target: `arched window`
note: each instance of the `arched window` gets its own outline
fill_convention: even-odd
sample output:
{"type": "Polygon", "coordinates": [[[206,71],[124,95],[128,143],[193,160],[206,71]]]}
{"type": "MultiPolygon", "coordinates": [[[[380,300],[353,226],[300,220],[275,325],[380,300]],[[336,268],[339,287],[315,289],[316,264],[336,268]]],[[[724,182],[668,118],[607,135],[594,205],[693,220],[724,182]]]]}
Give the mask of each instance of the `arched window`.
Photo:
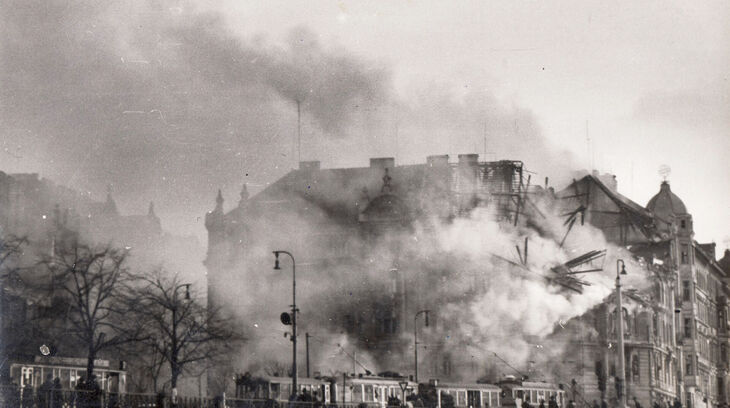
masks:
{"type": "MultiPolygon", "coordinates": [[[[631,332],[630,327],[630,316],[628,310],[625,308],[623,308],[623,325],[624,337],[629,337],[631,332]]],[[[617,327],[616,323],[617,321],[616,310],[615,308],[609,316],[609,332],[613,335],[617,334],[616,331],[617,327]]]]}
{"type": "Polygon", "coordinates": [[[639,356],[635,354],[632,358],[631,365],[631,370],[632,380],[635,384],[640,382],[640,367],[639,356]]]}

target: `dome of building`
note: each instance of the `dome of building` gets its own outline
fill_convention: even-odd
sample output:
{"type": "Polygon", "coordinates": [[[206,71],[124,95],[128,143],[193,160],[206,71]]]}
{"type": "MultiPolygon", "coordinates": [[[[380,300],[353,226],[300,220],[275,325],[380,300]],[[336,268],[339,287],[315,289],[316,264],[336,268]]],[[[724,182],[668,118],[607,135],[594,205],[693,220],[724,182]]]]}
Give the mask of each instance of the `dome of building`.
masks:
{"type": "Polygon", "coordinates": [[[660,191],[652,198],[651,198],[646,207],[650,211],[659,216],[678,215],[687,214],[687,210],[686,207],[680,198],[671,191],[668,181],[663,181],[660,187],[660,191]]]}

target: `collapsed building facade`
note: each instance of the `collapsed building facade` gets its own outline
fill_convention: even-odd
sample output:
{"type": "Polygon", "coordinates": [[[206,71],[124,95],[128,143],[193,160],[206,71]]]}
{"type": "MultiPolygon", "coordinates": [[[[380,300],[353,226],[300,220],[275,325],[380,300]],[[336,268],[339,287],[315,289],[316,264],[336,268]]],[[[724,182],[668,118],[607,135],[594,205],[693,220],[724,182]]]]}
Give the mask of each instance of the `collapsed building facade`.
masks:
{"type": "MultiPolygon", "coordinates": [[[[412,373],[414,362],[405,355],[417,347],[422,356],[421,378],[463,379],[465,374],[474,379],[485,374],[483,366],[473,362],[487,358],[474,352],[474,344],[449,344],[433,340],[458,325],[458,321],[439,321],[435,312],[430,319],[437,333],[428,341],[414,345],[406,344],[424,325],[416,320],[418,311],[435,309],[454,301],[452,292],[444,290],[456,267],[464,285],[459,288],[465,298],[490,286],[490,273],[479,266],[464,267],[449,252],[419,254],[417,242],[411,245],[407,241],[427,238],[430,224],[454,222],[479,208],[487,208],[491,217],[501,224],[550,236],[538,200],[565,215],[564,234],[551,237],[562,247],[571,230],[590,226],[601,231],[608,243],[619,247],[650,277],[650,288],[640,291],[626,287],[624,313],[627,382],[624,391],[644,404],[678,399],[690,407],[718,406],[727,400],[727,316],[724,286],[727,274],[714,259],[714,247],[694,242],[691,215],[665,182],[646,208],[617,193],[615,178],[594,174],[575,181],[560,193],[531,184],[529,174],[518,161],[479,162],[478,155],[460,155],[455,164],[446,156],[429,156],[425,164],[397,166],[392,158],[375,158],[366,168],[321,169],[318,162],[301,162],[299,167],[250,198],[245,185],[235,208],[224,211],[224,198],[219,190],[215,208],[205,216],[209,239],[207,260],[209,305],[231,307],[234,313],[262,317],[284,311],[291,292],[286,286],[256,283],[254,277],[272,270],[272,250],[289,250],[296,256],[299,285],[318,285],[320,290],[303,289],[313,297],[299,302],[304,330],[325,327],[329,333],[345,334],[357,349],[373,354],[379,367],[412,373]],[[259,293],[268,293],[270,302],[261,302],[259,293]],[[280,310],[271,311],[272,303],[282,305],[280,310]],[[417,224],[421,234],[413,234],[417,224]]],[[[572,353],[550,369],[542,369],[543,379],[571,385],[574,400],[615,399],[616,313],[613,294],[551,337],[572,353]]],[[[582,282],[575,267],[606,255],[598,249],[552,268],[546,282],[580,294],[582,282]]],[[[518,246],[516,260],[494,254],[504,268],[527,269],[527,240],[518,246]]],[[[253,347],[243,360],[260,359],[262,351],[253,347]]],[[[282,350],[289,341],[271,340],[282,350]]],[[[288,280],[278,274],[263,280],[288,280]]],[[[226,387],[209,378],[211,387],[226,387]]],[[[527,370],[537,374],[541,369],[527,370]]]]}
{"type": "MultiPolygon", "coordinates": [[[[671,405],[675,399],[687,408],[699,408],[727,405],[728,333],[727,294],[728,270],[729,253],[718,263],[715,258],[715,244],[701,244],[695,241],[692,218],[681,199],[672,192],[667,181],[662,182],[659,192],[643,207],[618,193],[615,178],[603,178],[594,174],[575,181],[557,195],[569,218],[569,225],[589,224],[601,230],[608,240],[629,250],[652,277],[651,289],[643,291],[624,290],[623,314],[625,354],[625,396],[637,398],[644,406],[671,405]]],[[[574,352],[562,361],[564,374],[574,380],[572,390],[575,399],[589,401],[616,398],[617,342],[617,307],[615,293],[598,306],[571,322],[566,333],[558,335],[574,352]]]]}
{"type": "MultiPolygon", "coordinates": [[[[251,198],[245,186],[234,208],[224,211],[224,198],[219,190],[215,208],[206,215],[209,243],[207,260],[209,306],[229,306],[245,326],[260,328],[265,324],[266,330],[252,329],[254,339],[260,331],[270,333],[250,342],[266,343],[270,347],[252,346],[243,352],[243,366],[268,354],[280,354],[287,344],[285,328],[275,319],[290,303],[291,290],[287,275],[268,275],[273,265],[272,250],[287,250],[295,255],[301,314],[299,331],[318,330],[338,339],[337,348],[346,341],[349,347],[367,353],[372,361],[370,367],[410,374],[415,371],[414,347],[419,349],[421,378],[466,379],[475,380],[484,374],[486,360],[500,357],[481,351],[477,340],[466,335],[456,341],[453,332],[459,331],[459,314],[469,313],[470,300],[483,295],[493,282],[493,269],[512,269],[518,274],[540,276],[541,282],[572,293],[581,293],[581,281],[569,276],[572,264],[537,274],[528,267],[528,245],[521,234],[546,235],[539,221],[544,216],[536,202],[553,195],[552,190],[531,184],[531,176],[520,161],[479,162],[477,154],[464,154],[454,163],[446,156],[430,156],[424,164],[396,166],[393,158],[374,158],[365,168],[321,169],[318,162],[306,162],[251,198]],[[486,211],[498,230],[504,228],[520,236],[519,248],[508,242],[509,255],[494,253],[488,261],[465,262],[453,251],[438,249],[431,241],[441,227],[469,218],[477,211],[486,211]],[[430,310],[430,326],[427,333],[423,314],[418,321],[418,311],[430,310]],[[426,339],[413,345],[415,335],[426,339]],[[439,313],[447,308],[452,314],[439,313]]],[[[593,251],[574,266],[604,255],[605,251],[593,251]]],[[[353,361],[353,370],[366,369],[359,361],[353,361]]],[[[320,353],[313,361],[327,358],[320,353]]]]}
{"type": "MultiPolygon", "coordinates": [[[[451,263],[447,254],[424,256],[418,253],[418,244],[411,236],[415,223],[430,220],[422,225],[444,222],[464,215],[477,207],[488,208],[495,218],[510,224],[524,222],[519,215],[526,204],[521,201],[528,186],[528,175],[519,161],[479,162],[476,154],[459,155],[458,163],[450,163],[447,156],[430,156],[425,164],[395,166],[394,158],[374,158],[366,168],[321,169],[318,162],[302,162],[299,167],[254,196],[249,198],[245,185],[236,208],[224,212],[221,192],[217,196],[215,209],[206,215],[209,243],[205,264],[208,269],[209,305],[228,304],[236,314],[265,315],[270,305],[252,302],[234,282],[243,280],[247,285],[255,285],[253,277],[271,269],[273,260],[271,250],[285,249],[295,254],[300,285],[315,285],[327,289],[325,296],[313,289],[302,296],[302,326],[318,319],[317,328],[325,327],[329,333],[342,333],[350,338],[356,348],[371,351],[382,358],[378,365],[391,369],[411,372],[413,360],[401,361],[400,354],[410,346],[403,334],[413,333],[418,323],[414,316],[417,311],[437,308],[432,299],[438,297],[447,304],[449,295],[440,291],[448,278],[451,263]],[[348,305],[332,305],[334,297],[341,297],[348,305]],[[304,309],[328,312],[306,316],[304,309]]],[[[455,374],[456,370],[447,352],[433,353],[420,368],[424,375],[447,377],[455,374]]],[[[465,292],[480,292],[487,283],[479,270],[464,270],[471,278],[465,292]]],[[[431,327],[447,325],[447,321],[437,325],[437,315],[431,314],[431,327]]],[[[286,277],[277,275],[266,279],[286,281],[286,277]]],[[[281,286],[283,300],[291,290],[281,286]]]]}

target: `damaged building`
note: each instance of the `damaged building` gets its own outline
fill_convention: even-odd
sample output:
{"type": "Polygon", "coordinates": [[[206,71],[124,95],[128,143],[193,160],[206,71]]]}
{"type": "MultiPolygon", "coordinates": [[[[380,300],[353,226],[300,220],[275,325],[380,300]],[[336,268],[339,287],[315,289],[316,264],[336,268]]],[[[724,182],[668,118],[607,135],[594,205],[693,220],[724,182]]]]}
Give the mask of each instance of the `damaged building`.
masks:
{"type": "MultiPolygon", "coordinates": [[[[693,408],[724,406],[728,402],[727,306],[728,252],[719,263],[715,257],[715,244],[701,244],[694,240],[692,217],[680,198],[672,192],[667,181],[661,183],[659,192],[643,207],[618,193],[615,178],[594,173],[572,183],[557,195],[568,216],[573,218],[569,225],[589,224],[601,230],[608,241],[627,249],[653,279],[650,290],[638,291],[624,288],[623,314],[625,353],[625,392],[630,401],[634,396],[646,407],[656,403],[670,405],[677,399],[684,407],[693,408]]],[[[570,322],[565,333],[556,333],[556,337],[568,343],[574,352],[562,361],[562,373],[574,380],[572,390],[576,400],[616,399],[617,308],[615,293],[586,314],[570,322]]]]}
{"type": "MultiPolygon", "coordinates": [[[[371,355],[377,367],[412,374],[414,347],[418,347],[420,377],[461,380],[518,373],[514,367],[467,335],[456,341],[450,336],[474,310],[466,300],[488,291],[496,267],[527,278],[538,277],[567,297],[580,295],[585,284],[581,272],[602,271],[610,276],[613,266],[598,263],[606,258],[606,248],[591,248],[569,260],[535,267],[531,239],[545,238],[544,247],[571,254],[562,247],[578,229],[589,226],[600,231],[609,245],[618,249],[650,278],[649,289],[625,288],[623,314],[626,357],[626,393],[648,406],[677,399],[690,408],[717,406],[727,400],[727,318],[724,287],[727,273],[714,258],[714,246],[698,244],[693,238],[692,217],[666,181],[645,208],[618,193],[615,178],[591,173],[557,193],[551,188],[535,185],[520,161],[481,162],[476,154],[468,154],[451,163],[448,156],[429,156],[425,164],[397,165],[392,158],[372,158],[368,168],[321,169],[319,162],[305,162],[252,197],[244,186],[233,208],[225,209],[223,195],[219,190],[214,209],[206,214],[205,224],[208,231],[208,301],[211,306],[226,305],[251,329],[252,343],[244,353],[243,365],[289,347],[286,329],[275,318],[290,305],[291,275],[274,275],[272,250],[289,250],[296,258],[301,331],[324,331],[328,339],[317,339],[319,349],[329,340],[333,349],[348,347],[371,355]],[[439,225],[452,225],[484,209],[502,230],[514,232],[505,252],[491,254],[488,264],[459,262],[457,251],[424,251],[439,225]],[[564,217],[560,231],[549,226],[547,211],[555,210],[564,217]],[[485,372],[486,360],[500,360],[502,372],[485,372]],[[433,310],[427,334],[418,311],[433,310]],[[444,309],[457,310],[446,318],[435,311],[444,309]],[[415,333],[423,342],[413,345],[415,333]]],[[[532,358],[522,370],[540,379],[565,384],[577,402],[615,398],[617,312],[612,294],[583,315],[573,319],[551,336],[551,341],[561,342],[571,354],[544,367],[534,367],[534,363],[547,365],[546,359],[532,358]]],[[[510,345],[510,327],[494,327],[492,336],[510,345]]],[[[345,371],[367,370],[354,356],[351,367],[336,367],[345,371]]],[[[313,351],[313,361],[331,360],[333,354],[313,351]]]]}

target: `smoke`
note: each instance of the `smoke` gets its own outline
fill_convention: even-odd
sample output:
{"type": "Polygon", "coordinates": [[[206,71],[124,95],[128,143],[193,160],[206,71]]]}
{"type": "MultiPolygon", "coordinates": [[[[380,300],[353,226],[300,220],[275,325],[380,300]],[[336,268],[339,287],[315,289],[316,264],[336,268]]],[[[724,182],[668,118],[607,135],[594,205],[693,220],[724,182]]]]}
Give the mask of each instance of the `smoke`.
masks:
{"type": "MultiPolygon", "coordinates": [[[[335,47],[324,45],[306,28],[294,28],[284,46],[235,36],[218,13],[193,9],[173,1],[80,2],[11,0],[3,9],[1,20],[0,80],[3,84],[0,112],[5,159],[15,170],[43,172],[72,186],[99,192],[111,182],[120,205],[144,207],[151,198],[158,202],[157,213],[178,218],[172,229],[202,232],[201,214],[211,207],[216,185],[237,189],[246,180],[262,187],[285,173],[295,160],[296,106],[299,101],[307,155],[347,167],[373,156],[399,156],[399,161],[420,162],[429,154],[487,150],[487,159],[518,158],[543,174],[566,175],[572,159],[548,145],[533,114],[524,108],[506,106],[481,84],[416,84],[413,90],[395,94],[388,69],[335,47]]],[[[485,365],[492,352],[520,365],[528,358],[531,336],[544,336],[560,321],[576,316],[601,300],[610,290],[610,279],[592,276],[593,285],[582,295],[568,296],[543,280],[551,267],[585,251],[608,247],[599,234],[586,228],[561,249],[552,237],[499,225],[481,211],[450,224],[428,223],[409,231],[388,233],[375,243],[361,238],[350,227],[328,222],[331,213],[310,207],[306,214],[282,213],[275,224],[254,220],[249,228],[256,241],[240,243],[246,262],[231,268],[248,274],[222,277],[227,283],[225,303],[238,315],[251,340],[243,351],[241,363],[265,365],[268,358],[286,362],[289,340],[277,318],[291,304],[288,271],[271,272],[271,248],[288,248],[311,259],[330,259],[327,263],[303,262],[298,266],[302,329],[313,335],[312,357],[322,371],[336,372],[358,360],[372,371],[387,369],[410,371],[411,337],[377,336],[378,322],[392,318],[386,305],[399,305],[393,287],[405,286],[423,307],[433,307],[435,326],[423,329],[424,345],[452,356],[455,363],[485,365]],[[531,247],[527,270],[496,261],[492,254],[514,259],[514,245],[528,235],[531,247]],[[362,260],[354,263],[317,256],[333,249],[362,260]],[[351,337],[341,328],[349,324],[369,328],[351,337]]],[[[348,203],[332,203],[333,208],[351,208],[362,185],[358,179],[338,187],[347,190],[348,203]]],[[[558,237],[562,223],[553,216],[544,222],[558,237]]]]}
{"type": "MultiPolygon", "coordinates": [[[[627,250],[608,244],[600,231],[588,225],[575,227],[560,246],[566,230],[558,210],[536,200],[546,218],[535,218],[542,231],[495,221],[494,214],[482,207],[452,221],[437,219],[420,220],[411,228],[389,230],[373,239],[362,235],[358,229],[337,221],[326,209],[345,204],[319,197],[317,188],[307,199],[287,196],[287,208],[298,208],[296,214],[282,208],[276,211],[276,219],[255,216],[262,208],[243,207],[250,240],[242,242],[240,262],[229,269],[234,273],[220,278],[223,303],[231,306],[250,335],[237,363],[242,371],[285,365],[291,359],[290,326],[281,325],[278,314],[288,311],[291,304],[291,264],[286,256],[281,256],[281,270],[273,271],[272,249],[290,249],[297,258],[297,296],[300,348],[304,332],[309,333],[311,370],[332,376],[341,371],[413,373],[413,322],[415,311],[429,309],[431,325],[427,328],[421,315],[418,327],[421,378],[441,376],[449,370],[451,377],[471,382],[488,374],[495,376],[528,371],[530,360],[546,366],[563,354],[566,342],[550,341],[550,335],[561,332],[568,321],[598,305],[612,292],[616,258],[626,259],[632,273],[624,278],[625,287],[645,289],[648,281],[643,268],[632,261],[627,250]],[[552,268],[591,250],[608,250],[605,258],[590,266],[604,271],[579,277],[589,283],[580,295],[550,280],[552,268]],[[530,252],[523,267],[514,245],[521,245],[527,236],[530,252]],[[408,297],[406,312],[401,312],[403,291],[408,297]],[[391,333],[387,327],[397,325],[391,333]]],[[[335,194],[353,206],[359,202],[355,195],[368,180],[354,178],[341,185],[328,180],[330,188],[340,190],[335,194]]],[[[417,187],[396,178],[399,192],[417,187]]]]}
{"type": "Polygon", "coordinates": [[[64,1],[12,0],[4,6],[0,18],[0,80],[3,84],[0,114],[4,171],[38,172],[58,182],[101,196],[109,183],[122,210],[142,212],[153,199],[165,226],[202,237],[204,233],[200,216],[209,209],[217,186],[237,190],[246,181],[254,193],[296,165],[297,100],[302,112],[302,159],[321,159],[325,166],[353,166],[375,156],[398,156],[400,162],[422,162],[425,155],[482,150],[486,134],[488,157],[525,159],[534,170],[556,173],[571,161],[559,152],[551,153],[532,114],[523,108],[503,106],[485,85],[448,83],[426,84],[414,79],[412,90],[395,93],[389,68],[323,42],[309,28],[295,27],[283,44],[268,42],[264,37],[242,38],[231,31],[219,12],[197,9],[186,2],[170,0],[80,1],[71,5],[64,1]]]}

